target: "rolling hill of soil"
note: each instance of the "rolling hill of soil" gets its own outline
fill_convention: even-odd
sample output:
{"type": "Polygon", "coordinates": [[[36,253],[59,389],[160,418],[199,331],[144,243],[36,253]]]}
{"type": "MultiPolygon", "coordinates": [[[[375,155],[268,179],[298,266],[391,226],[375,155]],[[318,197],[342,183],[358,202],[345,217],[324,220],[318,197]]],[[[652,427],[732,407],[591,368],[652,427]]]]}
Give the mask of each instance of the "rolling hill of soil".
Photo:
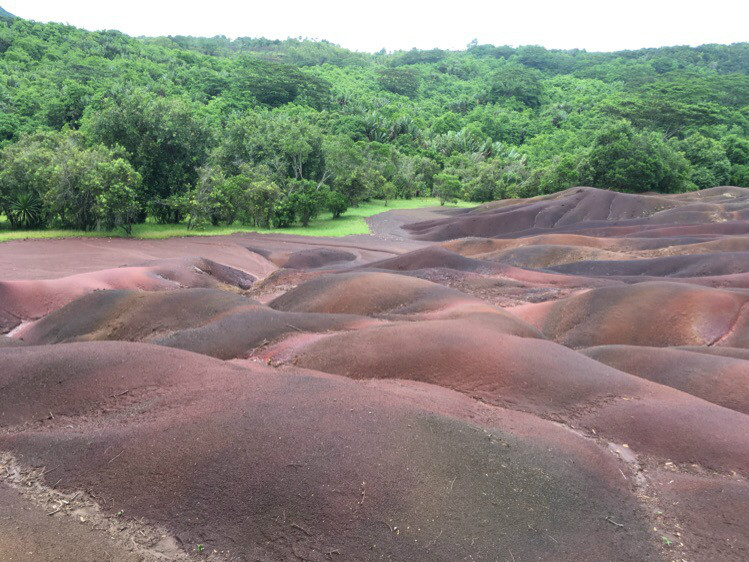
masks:
{"type": "Polygon", "coordinates": [[[10,560],[441,560],[742,561],[749,555],[749,189],[723,187],[680,195],[633,195],[582,187],[528,200],[502,201],[456,212],[394,211],[369,219],[373,234],[334,239],[252,234],[154,241],[87,239],[20,241],[0,244],[0,558],[10,560]]]}

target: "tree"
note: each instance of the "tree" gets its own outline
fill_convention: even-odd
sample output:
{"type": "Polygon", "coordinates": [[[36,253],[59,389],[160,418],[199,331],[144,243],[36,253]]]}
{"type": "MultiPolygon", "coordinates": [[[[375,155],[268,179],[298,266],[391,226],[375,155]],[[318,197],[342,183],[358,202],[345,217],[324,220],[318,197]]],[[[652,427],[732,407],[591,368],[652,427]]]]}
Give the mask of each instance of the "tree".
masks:
{"type": "Polygon", "coordinates": [[[582,165],[581,180],[586,184],[596,187],[632,192],[658,191],[668,193],[684,191],[688,186],[689,164],[683,155],[675,151],[663,141],[661,135],[645,132],[637,133],[628,121],[619,121],[604,128],[596,137],[587,158],[582,165]]]}
{"type": "Polygon", "coordinates": [[[241,57],[235,62],[229,88],[229,94],[243,110],[250,107],[248,94],[262,104],[271,107],[277,107],[296,101],[300,101],[318,109],[327,105],[331,96],[331,84],[325,80],[305,72],[292,65],[249,57],[241,57]]]}
{"type": "Polygon", "coordinates": [[[348,208],[348,201],[344,195],[337,191],[330,191],[326,202],[328,210],[332,213],[333,218],[339,218],[348,208]]]}
{"type": "Polygon", "coordinates": [[[466,196],[467,200],[482,202],[505,198],[510,194],[514,192],[515,188],[526,180],[528,176],[525,156],[514,150],[508,150],[497,142],[496,153],[489,158],[479,162],[473,176],[467,181],[466,196]]]}
{"type": "Polygon", "coordinates": [[[624,118],[639,127],[661,130],[665,138],[683,135],[685,131],[721,122],[724,112],[719,105],[710,100],[705,82],[697,80],[685,80],[677,82],[663,81],[643,86],[636,94],[620,95],[614,96],[601,107],[607,114],[620,118],[624,118]]]}
{"type": "Polygon", "coordinates": [[[734,134],[726,136],[723,140],[726,155],[731,164],[730,179],[730,184],[743,187],[749,187],[749,139],[734,134]]]}
{"type": "Polygon", "coordinates": [[[4,149],[0,158],[3,165],[0,174],[0,202],[13,227],[35,227],[55,221],[64,227],[71,227],[83,230],[123,228],[128,235],[141,209],[138,203],[141,177],[119,153],[101,145],[85,146],[80,135],[73,133],[43,133],[22,137],[17,144],[4,149]]]}
{"type": "Polygon", "coordinates": [[[46,213],[41,201],[56,180],[53,163],[62,143],[61,136],[51,133],[38,133],[33,135],[25,135],[16,143],[5,147],[0,154],[0,207],[7,218],[12,228],[34,228],[46,224],[46,213]]]}
{"type": "Polygon", "coordinates": [[[125,149],[128,160],[142,177],[144,188],[140,204],[148,206],[159,221],[178,222],[180,215],[164,203],[169,196],[186,191],[197,183],[198,169],[205,163],[211,141],[211,132],[193,104],[180,98],[161,98],[141,90],[135,90],[108,97],[102,102],[100,111],[89,111],[85,117],[82,129],[85,135],[94,142],[100,142],[110,147],[120,146],[125,149]]]}
{"type": "Polygon", "coordinates": [[[328,201],[329,193],[328,187],[309,180],[294,180],[294,188],[288,199],[294,207],[296,214],[303,227],[307,227],[310,221],[318,216],[320,212],[328,201]]]}
{"type": "Polygon", "coordinates": [[[255,226],[267,227],[271,226],[272,217],[276,203],[278,202],[282,195],[281,191],[276,184],[266,179],[256,179],[249,182],[244,191],[245,201],[253,222],[255,226]]]}
{"type": "Polygon", "coordinates": [[[223,219],[234,211],[227,195],[225,177],[220,168],[213,166],[207,166],[200,169],[197,183],[186,195],[184,201],[184,209],[188,215],[188,229],[198,229],[203,228],[209,224],[216,226],[223,219]]]}
{"type": "Polygon", "coordinates": [[[384,68],[377,71],[379,85],[384,89],[393,93],[409,97],[414,97],[417,95],[421,81],[419,71],[413,68],[398,67],[394,68],[384,68]]]}
{"type": "Polygon", "coordinates": [[[675,146],[687,159],[691,164],[689,176],[689,181],[701,189],[728,184],[731,174],[731,164],[721,143],[698,133],[694,133],[680,141],[676,142],[675,146]]]}
{"type": "Polygon", "coordinates": [[[376,167],[366,150],[366,146],[363,142],[355,143],[350,139],[340,136],[326,140],[323,146],[325,166],[327,177],[325,181],[346,198],[348,206],[354,206],[362,199],[376,193],[385,181],[380,171],[376,167]]]}
{"type": "Polygon", "coordinates": [[[490,89],[488,95],[488,101],[495,103],[510,97],[515,98],[529,107],[538,107],[541,103],[542,88],[540,74],[537,70],[514,63],[507,63],[499,68],[490,78],[490,89]]]}
{"type": "Polygon", "coordinates": [[[460,181],[457,175],[441,173],[434,176],[434,184],[433,193],[439,200],[441,206],[448,202],[455,202],[459,196],[460,190],[460,181]]]}
{"type": "Polygon", "coordinates": [[[116,158],[114,159],[105,159],[97,165],[97,171],[100,175],[101,189],[97,196],[97,205],[103,227],[110,231],[120,227],[129,237],[132,233],[132,227],[138,220],[141,209],[139,202],[139,189],[141,185],[141,177],[124,158],[116,158]]]}
{"type": "Polygon", "coordinates": [[[323,137],[321,129],[301,115],[262,111],[257,113],[250,112],[229,124],[223,140],[217,149],[214,160],[231,175],[240,173],[243,167],[264,167],[269,175],[269,179],[288,192],[287,183],[291,180],[309,179],[319,181],[324,179],[326,174],[323,156],[323,137]]]}

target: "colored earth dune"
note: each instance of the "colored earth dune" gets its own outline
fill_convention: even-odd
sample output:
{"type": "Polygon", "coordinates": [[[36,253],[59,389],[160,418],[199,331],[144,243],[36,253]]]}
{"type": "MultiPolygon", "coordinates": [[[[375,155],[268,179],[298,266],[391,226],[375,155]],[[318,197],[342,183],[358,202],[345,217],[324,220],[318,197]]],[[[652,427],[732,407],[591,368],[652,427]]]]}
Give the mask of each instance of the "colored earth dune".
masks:
{"type": "Polygon", "coordinates": [[[153,241],[113,239],[11,241],[0,246],[0,481],[0,550],[4,559],[101,560],[370,560],[741,561],[749,556],[749,189],[721,187],[679,195],[631,195],[584,187],[527,200],[503,200],[473,209],[399,211],[369,218],[372,234],[333,239],[251,234],[153,241]]]}

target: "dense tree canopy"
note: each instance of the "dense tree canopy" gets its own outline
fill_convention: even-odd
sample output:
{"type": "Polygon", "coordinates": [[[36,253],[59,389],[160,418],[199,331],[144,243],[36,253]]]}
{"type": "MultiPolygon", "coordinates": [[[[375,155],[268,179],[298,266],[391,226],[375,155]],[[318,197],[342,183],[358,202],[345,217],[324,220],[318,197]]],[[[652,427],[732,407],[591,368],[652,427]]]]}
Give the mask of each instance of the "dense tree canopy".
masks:
{"type": "Polygon", "coordinates": [[[426,50],[374,54],[355,53],[324,41],[171,37],[134,39],[115,31],[89,32],[69,26],[0,17],[0,213],[11,227],[125,228],[148,217],[163,222],[188,221],[190,226],[238,222],[259,226],[305,224],[325,209],[338,216],[364,199],[438,195],[444,202],[459,197],[476,201],[550,193],[578,184],[635,192],[675,192],[726,184],[749,186],[749,43],[601,53],[471,44],[464,51],[426,50]]]}

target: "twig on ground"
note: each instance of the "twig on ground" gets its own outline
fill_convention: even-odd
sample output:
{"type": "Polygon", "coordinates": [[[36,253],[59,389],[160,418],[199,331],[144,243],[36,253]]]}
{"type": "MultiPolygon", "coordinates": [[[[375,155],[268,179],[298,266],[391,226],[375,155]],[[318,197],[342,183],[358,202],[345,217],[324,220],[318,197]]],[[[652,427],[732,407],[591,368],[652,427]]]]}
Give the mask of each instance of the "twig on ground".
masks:
{"type": "Polygon", "coordinates": [[[615,521],[609,516],[608,516],[604,518],[606,519],[605,520],[618,527],[623,528],[624,526],[624,525],[615,521]]]}
{"type": "Polygon", "coordinates": [[[124,450],[123,450],[108,461],[108,465],[109,464],[124,453],[124,450]]]}
{"type": "Polygon", "coordinates": [[[292,523],[290,527],[295,528],[301,531],[307,535],[308,536],[312,536],[312,533],[311,533],[301,526],[295,523],[292,523]]]}

